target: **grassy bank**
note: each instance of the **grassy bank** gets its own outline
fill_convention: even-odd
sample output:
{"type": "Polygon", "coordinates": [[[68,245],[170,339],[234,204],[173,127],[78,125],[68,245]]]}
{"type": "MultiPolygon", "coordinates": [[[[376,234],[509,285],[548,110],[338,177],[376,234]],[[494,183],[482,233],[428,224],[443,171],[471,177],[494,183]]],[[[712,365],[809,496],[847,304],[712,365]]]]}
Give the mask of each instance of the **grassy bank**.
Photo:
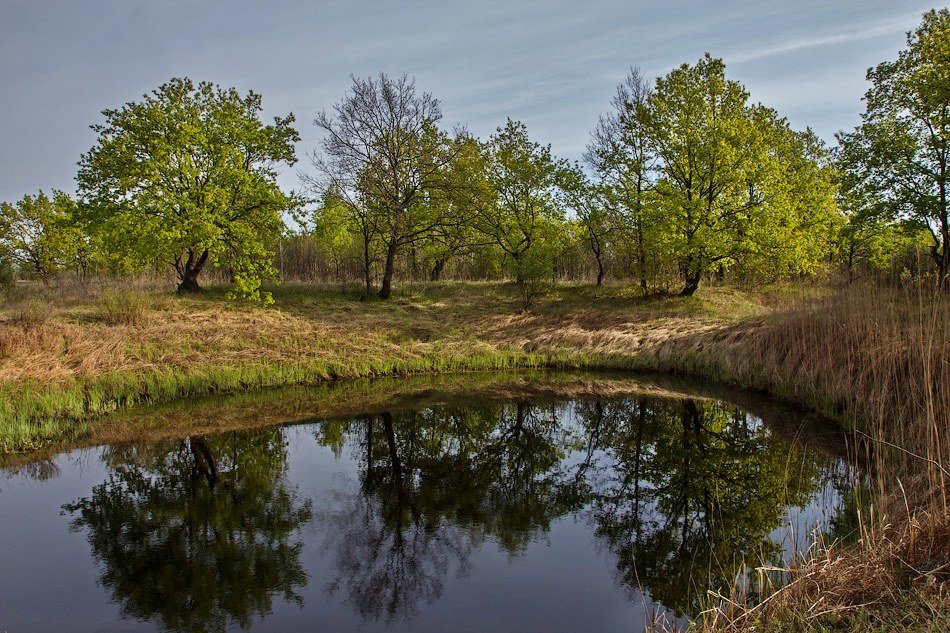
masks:
{"type": "Polygon", "coordinates": [[[221,290],[186,299],[152,289],[78,289],[47,300],[24,297],[0,310],[0,451],[32,450],[57,440],[75,438],[90,432],[96,415],[143,401],[155,402],[202,394],[354,378],[434,372],[544,367],[646,367],[654,362],[643,352],[670,338],[726,326],[767,311],[759,300],[732,290],[712,290],[702,299],[641,299],[626,288],[563,287],[527,314],[520,310],[516,290],[504,285],[451,284],[426,286],[384,302],[361,302],[353,295],[323,288],[288,286],[277,289],[275,308],[226,301],[221,290]]]}
{"type": "Polygon", "coordinates": [[[950,452],[950,310],[947,297],[863,287],[835,291],[797,287],[748,292],[726,287],[706,287],[695,297],[641,297],[630,287],[562,286],[524,313],[514,287],[496,284],[428,284],[405,290],[388,302],[368,301],[338,289],[288,286],[275,290],[276,305],[269,308],[226,301],[221,290],[183,299],[156,288],[81,288],[44,297],[42,291],[6,304],[0,317],[0,451],[27,451],[59,441],[104,433],[98,414],[141,401],[166,401],[184,396],[351,378],[450,371],[548,367],[571,368],[618,368],[680,372],[760,390],[833,416],[853,426],[872,461],[870,502],[860,515],[856,545],[826,542],[796,568],[772,573],[755,603],[738,588],[722,588],[699,626],[712,630],[943,630],[950,612],[950,526],[946,485],[950,452]]]}

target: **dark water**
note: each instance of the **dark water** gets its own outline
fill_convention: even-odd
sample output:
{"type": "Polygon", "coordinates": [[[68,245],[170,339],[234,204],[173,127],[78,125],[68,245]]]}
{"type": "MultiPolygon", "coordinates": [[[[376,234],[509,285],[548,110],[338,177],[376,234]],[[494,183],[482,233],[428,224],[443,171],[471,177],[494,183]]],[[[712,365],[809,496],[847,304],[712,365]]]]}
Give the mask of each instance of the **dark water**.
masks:
{"type": "MultiPolygon", "coordinates": [[[[640,631],[655,611],[681,622],[697,613],[706,590],[736,576],[742,565],[783,564],[833,520],[848,476],[835,451],[839,438],[791,411],[773,405],[745,408],[712,398],[643,394],[642,383],[625,395],[614,386],[611,396],[558,397],[529,388],[443,399],[404,397],[398,406],[366,405],[372,413],[169,440],[78,449],[44,461],[7,468],[0,477],[0,631],[208,631],[250,629],[257,631],[640,631]]],[[[237,417],[247,407],[224,401],[191,411],[237,417]]]]}

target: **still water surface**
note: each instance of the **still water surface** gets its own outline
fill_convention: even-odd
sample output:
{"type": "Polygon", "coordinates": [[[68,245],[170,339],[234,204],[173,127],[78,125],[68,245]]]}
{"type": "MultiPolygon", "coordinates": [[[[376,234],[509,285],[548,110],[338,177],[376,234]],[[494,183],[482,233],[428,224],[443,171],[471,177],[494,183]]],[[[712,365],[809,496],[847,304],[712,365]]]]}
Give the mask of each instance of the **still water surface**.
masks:
{"type": "Polygon", "coordinates": [[[528,388],[522,393],[429,399],[369,413],[150,442],[84,448],[0,472],[0,631],[310,631],[639,631],[657,610],[680,622],[696,613],[707,588],[718,588],[744,564],[783,564],[808,543],[813,529],[828,529],[841,503],[848,470],[832,449],[840,439],[791,411],[770,404],[767,415],[712,398],[643,391],[640,383],[626,395],[560,397],[528,388]]]}

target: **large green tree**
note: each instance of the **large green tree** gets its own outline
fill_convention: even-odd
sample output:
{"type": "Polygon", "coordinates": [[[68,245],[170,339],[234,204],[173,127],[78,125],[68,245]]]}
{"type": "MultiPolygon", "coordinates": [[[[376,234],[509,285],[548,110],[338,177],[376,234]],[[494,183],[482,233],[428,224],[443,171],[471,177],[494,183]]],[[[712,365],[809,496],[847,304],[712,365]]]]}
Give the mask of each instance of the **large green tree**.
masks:
{"type": "Polygon", "coordinates": [[[283,214],[299,206],[296,196],[282,192],[277,183],[277,166],[295,163],[294,143],[299,140],[292,113],[266,125],[261,119],[262,97],[252,91],[243,96],[235,89],[223,89],[208,82],[195,83],[186,78],[174,78],[138,101],[104,111],[105,123],[91,126],[100,135],[95,145],[81,158],[78,176],[79,189],[88,222],[111,251],[143,264],[173,265],[179,277],[179,291],[199,290],[198,277],[208,263],[230,270],[235,294],[269,301],[260,288],[263,280],[277,276],[273,263],[275,244],[285,228],[283,214]]]}
{"type": "Polygon", "coordinates": [[[492,191],[488,180],[486,158],[480,142],[475,137],[461,136],[453,141],[457,144],[452,158],[443,171],[440,186],[429,191],[424,204],[433,206],[435,214],[443,221],[435,223],[420,245],[420,254],[428,268],[430,281],[438,281],[451,260],[469,257],[478,249],[486,245],[486,237],[474,229],[477,213],[491,202],[492,191]]]}
{"type": "Polygon", "coordinates": [[[950,257],[947,250],[950,239],[950,207],[948,203],[948,144],[950,140],[950,9],[927,11],[919,28],[907,35],[907,48],[899,53],[896,60],[882,63],[868,71],[867,78],[872,84],[865,97],[867,108],[861,123],[853,132],[839,134],[840,158],[862,188],[874,193],[892,217],[911,218],[929,230],[932,238],[931,253],[937,268],[939,286],[950,289],[950,257]]]}
{"type": "Polygon", "coordinates": [[[312,506],[287,479],[287,442],[278,426],[270,428],[152,444],[133,444],[104,448],[103,460],[110,470],[109,476],[86,496],[64,506],[73,530],[85,533],[100,572],[99,582],[127,617],[150,622],[162,630],[181,632],[244,630],[272,612],[275,599],[303,603],[298,591],[308,583],[302,563],[300,533],[312,519],[312,506]]]}
{"type": "Polygon", "coordinates": [[[646,128],[657,155],[659,176],[655,189],[660,207],[666,250],[675,254],[684,283],[682,294],[691,296],[698,288],[703,276],[739,264],[767,263],[768,267],[807,270],[813,267],[816,249],[788,249],[825,234],[835,207],[830,174],[823,172],[817,160],[820,148],[811,132],[795,133],[772,109],[748,103],[749,94],[741,84],[726,78],[724,62],[707,54],[694,65],[684,64],[659,80],[646,102],[646,128]]]}

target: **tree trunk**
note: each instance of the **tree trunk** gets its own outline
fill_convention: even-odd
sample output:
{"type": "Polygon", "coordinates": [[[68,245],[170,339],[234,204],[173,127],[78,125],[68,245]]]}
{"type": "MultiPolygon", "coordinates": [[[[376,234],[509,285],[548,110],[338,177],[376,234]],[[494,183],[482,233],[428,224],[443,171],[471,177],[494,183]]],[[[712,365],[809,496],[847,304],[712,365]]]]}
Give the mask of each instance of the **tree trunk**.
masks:
{"type": "Polygon", "coordinates": [[[605,269],[602,261],[600,256],[598,255],[596,259],[598,271],[597,270],[596,286],[598,287],[602,286],[603,279],[605,274],[605,269]]]}
{"type": "Polygon", "coordinates": [[[948,202],[946,164],[945,159],[942,161],[939,185],[939,200],[941,212],[940,219],[940,239],[943,244],[936,244],[931,250],[938,267],[938,288],[945,291],[950,290],[950,219],[947,212],[948,202]]]}
{"type": "Polygon", "coordinates": [[[642,243],[642,237],[640,237],[640,241],[638,243],[638,255],[637,253],[639,272],[639,282],[641,290],[646,293],[647,289],[646,264],[646,257],[642,243]]]}
{"type": "Polygon", "coordinates": [[[396,248],[395,241],[392,239],[387,250],[384,272],[378,297],[382,299],[388,299],[391,294],[391,288],[394,271],[396,248]]]}
{"type": "Polygon", "coordinates": [[[692,296],[698,289],[700,281],[700,273],[692,273],[687,275],[685,286],[681,292],[681,296],[692,296]]]}
{"type": "Polygon", "coordinates": [[[700,283],[702,274],[698,267],[695,269],[691,269],[689,261],[684,272],[685,282],[684,289],[680,292],[681,296],[692,296],[698,288],[700,283]]]}
{"type": "MultiPolygon", "coordinates": [[[[945,214],[941,219],[940,236],[942,244],[932,246],[932,254],[938,267],[938,288],[945,291],[950,290],[950,250],[950,222],[945,214]]],[[[946,193],[941,186],[941,198],[945,209],[946,207],[946,193]]]]}
{"type": "Polygon", "coordinates": [[[209,255],[208,250],[204,250],[199,256],[194,249],[188,249],[188,259],[183,263],[179,260],[176,265],[180,281],[177,288],[179,293],[195,292],[199,292],[201,288],[198,283],[198,277],[207,261],[209,255]]]}
{"type": "Polygon", "coordinates": [[[945,291],[950,290],[950,259],[947,252],[949,236],[945,236],[943,242],[943,253],[938,252],[937,246],[932,248],[932,252],[937,264],[938,272],[938,288],[945,291]]]}
{"type": "Polygon", "coordinates": [[[369,299],[372,293],[372,280],[370,254],[370,241],[364,237],[364,250],[363,265],[365,289],[364,299],[369,299]]]}
{"type": "Polygon", "coordinates": [[[638,260],[640,288],[646,295],[647,287],[646,264],[646,255],[644,242],[643,217],[643,206],[642,202],[643,190],[643,179],[642,170],[639,170],[637,175],[636,200],[637,215],[636,228],[637,260],[638,260]]]}
{"type": "Polygon", "coordinates": [[[391,484],[398,489],[402,489],[402,470],[396,444],[393,424],[393,420],[391,412],[383,412],[381,416],[383,420],[387,443],[390,455],[392,477],[391,478],[391,484]]]}
{"type": "Polygon", "coordinates": [[[430,276],[430,281],[438,281],[440,280],[446,264],[446,260],[443,258],[437,258],[431,271],[430,276]]]}
{"type": "Polygon", "coordinates": [[[194,470],[195,476],[204,476],[212,488],[215,486],[218,473],[214,459],[210,449],[204,441],[204,440],[198,437],[190,437],[188,441],[194,460],[194,470]]]}
{"type": "Polygon", "coordinates": [[[398,242],[401,232],[401,221],[405,208],[399,207],[394,218],[392,229],[388,246],[383,276],[380,289],[378,296],[382,299],[388,299],[391,293],[391,289],[394,272],[396,253],[398,246],[398,242]]]}
{"type": "Polygon", "coordinates": [[[850,239],[848,247],[847,265],[848,275],[848,281],[849,285],[853,284],[854,280],[854,269],[855,249],[854,240],[850,239]]]}
{"type": "Polygon", "coordinates": [[[691,252],[687,251],[688,253],[682,261],[682,266],[681,268],[685,283],[683,290],[680,293],[681,296],[692,296],[697,290],[701,280],[703,270],[702,259],[691,252]]]}

